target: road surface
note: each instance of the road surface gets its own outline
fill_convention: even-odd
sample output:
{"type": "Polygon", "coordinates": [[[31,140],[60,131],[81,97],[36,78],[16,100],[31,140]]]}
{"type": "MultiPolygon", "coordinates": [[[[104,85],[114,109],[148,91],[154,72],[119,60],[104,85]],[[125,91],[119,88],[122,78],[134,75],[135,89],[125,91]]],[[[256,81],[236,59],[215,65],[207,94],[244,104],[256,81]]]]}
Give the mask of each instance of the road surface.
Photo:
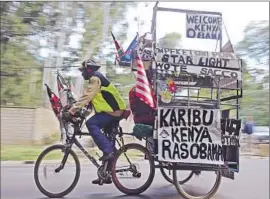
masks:
{"type": "MultiPolygon", "coordinates": [[[[214,199],[269,199],[269,159],[260,159],[242,158],[240,162],[240,173],[236,175],[234,181],[229,179],[223,178],[220,188],[213,198],[214,199]]],[[[80,180],[76,187],[69,195],[64,198],[69,199],[127,199],[179,199],[181,198],[175,188],[175,187],[167,183],[163,178],[158,170],[156,170],[156,175],[153,183],[149,189],[140,196],[125,196],[115,188],[113,184],[101,186],[91,184],[92,179],[96,177],[96,170],[89,163],[81,164],[82,170],[80,180]]],[[[36,187],[33,177],[33,165],[14,165],[2,164],[1,171],[1,199],[42,199],[46,198],[36,187]]],[[[62,184],[66,179],[69,174],[60,179],[62,184]]]]}

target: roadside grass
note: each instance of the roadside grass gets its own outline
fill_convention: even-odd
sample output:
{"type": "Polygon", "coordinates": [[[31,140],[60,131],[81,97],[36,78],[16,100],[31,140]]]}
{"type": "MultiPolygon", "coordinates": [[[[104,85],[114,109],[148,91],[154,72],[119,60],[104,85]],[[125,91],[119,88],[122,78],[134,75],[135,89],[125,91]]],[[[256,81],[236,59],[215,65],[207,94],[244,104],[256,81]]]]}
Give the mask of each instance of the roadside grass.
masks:
{"type": "MultiPolygon", "coordinates": [[[[32,160],[36,160],[37,158],[40,154],[48,145],[52,145],[55,142],[60,140],[60,134],[58,133],[52,133],[49,137],[45,137],[42,142],[44,143],[41,145],[28,145],[24,144],[20,145],[1,145],[1,161],[15,161],[32,160]]],[[[60,158],[60,154],[52,154],[48,157],[52,160],[60,158]]]]}
{"type": "MultiPolygon", "coordinates": [[[[39,145],[2,145],[1,148],[1,161],[13,161],[36,160],[42,151],[49,146],[39,145]]],[[[63,152],[62,154],[59,150],[51,153],[47,155],[44,159],[49,160],[57,160],[62,158],[63,156],[63,152]]],[[[128,151],[126,154],[131,160],[140,159],[143,157],[143,153],[142,153],[138,151],[134,151],[132,150],[133,151],[128,151]]],[[[93,148],[85,147],[85,150],[92,156],[98,159],[97,153],[101,156],[102,156],[102,152],[96,147],[93,148]]],[[[73,147],[74,152],[77,154],[80,159],[82,158],[86,158],[86,157],[77,147],[73,147]]],[[[126,159],[123,153],[120,157],[120,160],[126,160],[126,159]]]]}
{"type": "Polygon", "coordinates": [[[43,146],[36,146],[18,145],[2,145],[1,148],[1,161],[14,160],[18,161],[21,160],[36,160],[39,155],[42,151],[43,150],[43,146]]]}
{"type": "MultiPolygon", "coordinates": [[[[49,146],[33,145],[2,145],[1,148],[1,161],[17,161],[32,160],[36,160],[40,154],[44,149],[48,147],[49,146]]],[[[45,160],[59,160],[63,157],[63,153],[59,150],[52,152],[44,157],[45,160]]],[[[89,149],[85,148],[91,156],[97,157],[96,154],[96,150],[92,148],[89,149]]],[[[80,158],[85,157],[79,150],[74,147],[73,149],[75,152],[79,157],[80,158]]]]}

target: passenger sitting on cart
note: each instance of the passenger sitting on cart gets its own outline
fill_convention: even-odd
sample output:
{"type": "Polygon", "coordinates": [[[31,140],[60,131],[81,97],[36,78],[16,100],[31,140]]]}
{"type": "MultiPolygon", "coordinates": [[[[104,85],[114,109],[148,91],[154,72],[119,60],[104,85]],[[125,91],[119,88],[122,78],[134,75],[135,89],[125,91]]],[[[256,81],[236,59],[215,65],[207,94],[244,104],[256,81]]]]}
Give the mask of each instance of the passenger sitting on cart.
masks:
{"type": "MultiPolygon", "coordinates": [[[[149,142],[153,143],[153,131],[155,119],[155,110],[154,110],[148,105],[140,100],[136,95],[136,86],[134,86],[129,92],[129,98],[130,108],[132,112],[135,125],[133,132],[138,139],[141,139],[141,137],[145,137],[145,133],[148,134],[150,133],[152,135],[148,135],[148,142],[149,142]],[[141,131],[142,132],[142,136],[138,135],[141,131]]],[[[149,70],[146,70],[147,77],[149,82],[151,82],[151,75],[149,70]]],[[[146,146],[150,152],[154,152],[152,147],[147,143],[146,146]]]]}

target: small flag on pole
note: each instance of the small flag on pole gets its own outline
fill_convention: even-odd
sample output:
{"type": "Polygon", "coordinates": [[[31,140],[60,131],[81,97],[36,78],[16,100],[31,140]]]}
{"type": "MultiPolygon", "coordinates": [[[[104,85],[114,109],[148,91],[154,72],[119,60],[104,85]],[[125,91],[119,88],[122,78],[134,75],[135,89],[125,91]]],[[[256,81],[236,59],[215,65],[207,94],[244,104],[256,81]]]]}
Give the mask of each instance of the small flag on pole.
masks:
{"type": "Polygon", "coordinates": [[[58,116],[60,112],[61,107],[61,103],[59,97],[53,92],[52,92],[50,87],[46,84],[45,85],[47,89],[47,94],[48,94],[51,105],[52,108],[56,116],[58,116]]]}
{"type": "Polygon", "coordinates": [[[68,88],[67,84],[65,80],[59,72],[57,72],[57,84],[59,95],[62,91],[63,90],[68,88]]]}
{"type": "Polygon", "coordinates": [[[123,49],[115,38],[115,37],[111,31],[111,34],[113,38],[115,45],[116,51],[117,49],[117,54],[115,60],[115,65],[117,61],[118,62],[120,66],[130,66],[132,59],[132,53],[133,49],[137,46],[138,34],[136,34],[136,35],[125,52],[123,49]]]}
{"type": "Polygon", "coordinates": [[[144,67],[143,64],[141,57],[138,55],[136,58],[137,71],[136,84],[136,96],[141,100],[152,108],[155,109],[156,107],[156,103],[153,91],[152,90],[149,82],[147,78],[146,72],[144,67]]]}
{"type": "Polygon", "coordinates": [[[73,91],[74,89],[73,83],[72,82],[71,77],[68,77],[66,80],[67,85],[70,90],[73,91]]]}
{"type": "Polygon", "coordinates": [[[132,41],[127,49],[124,53],[120,58],[120,62],[126,62],[131,63],[132,59],[132,51],[136,48],[137,44],[138,34],[137,34],[132,41]]]}
{"type": "Polygon", "coordinates": [[[114,34],[111,32],[111,34],[113,38],[116,50],[117,50],[118,57],[121,57],[123,55],[124,51],[123,49],[115,38],[114,34]]]}

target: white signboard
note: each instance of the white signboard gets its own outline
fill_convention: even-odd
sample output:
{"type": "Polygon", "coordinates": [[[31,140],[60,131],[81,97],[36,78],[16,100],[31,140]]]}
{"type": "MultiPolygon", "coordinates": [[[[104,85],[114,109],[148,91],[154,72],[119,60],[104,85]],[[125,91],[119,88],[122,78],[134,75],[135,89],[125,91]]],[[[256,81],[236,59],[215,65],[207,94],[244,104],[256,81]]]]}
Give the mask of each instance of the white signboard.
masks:
{"type": "Polygon", "coordinates": [[[182,64],[198,66],[207,67],[221,68],[234,69],[240,69],[241,67],[241,60],[237,58],[235,54],[233,53],[218,52],[196,51],[192,51],[180,49],[164,49],[156,48],[155,53],[157,63],[158,62],[163,62],[175,64],[182,64]]]}
{"type": "Polygon", "coordinates": [[[175,162],[187,163],[210,164],[220,165],[224,164],[224,160],[222,152],[220,121],[220,110],[216,109],[211,110],[172,108],[160,108],[158,110],[158,130],[157,134],[158,140],[158,158],[160,161],[175,162]]]}
{"type": "Polygon", "coordinates": [[[156,65],[157,72],[161,74],[166,74],[178,76],[177,75],[188,73],[189,74],[195,74],[201,76],[209,76],[214,78],[218,77],[223,78],[238,80],[242,80],[242,75],[240,71],[236,70],[232,70],[226,69],[219,67],[211,67],[207,66],[203,67],[199,66],[199,64],[194,64],[193,62],[189,62],[189,64],[193,64],[195,65],[177,64],[173,64],[161,62],[157,62],[156,65]]]}
{"type": "Polygon", "coordinates": [[[222,36],[222,17],[220,16],[215,15],[197,14],[186,14],[186,36],[187,38],[191,38],[208,39],[221,40],[222,36]]]}

